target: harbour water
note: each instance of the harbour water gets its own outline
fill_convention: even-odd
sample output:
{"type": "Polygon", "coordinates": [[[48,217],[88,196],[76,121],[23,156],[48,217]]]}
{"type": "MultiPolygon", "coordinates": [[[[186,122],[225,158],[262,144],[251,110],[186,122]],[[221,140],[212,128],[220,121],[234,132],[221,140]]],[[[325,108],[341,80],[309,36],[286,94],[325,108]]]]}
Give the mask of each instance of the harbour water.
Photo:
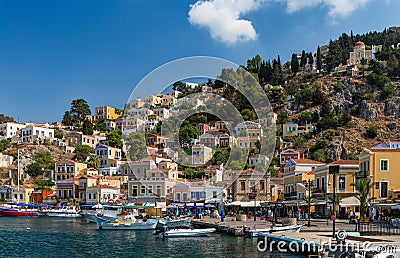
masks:
{"type": "Polygon", "coordinates": [[[97,230],[97,225],[87,223],[85,219],[79,218],[19,217],[0,217],[0,257],[286,257],[302,257],[298,255],[275,253],[264,253],[257,251],[257,243],[255,239],[247,239],[216,234],[210,237],[170,239],[163,239],[155,236],[150,232],[97,230]]]}

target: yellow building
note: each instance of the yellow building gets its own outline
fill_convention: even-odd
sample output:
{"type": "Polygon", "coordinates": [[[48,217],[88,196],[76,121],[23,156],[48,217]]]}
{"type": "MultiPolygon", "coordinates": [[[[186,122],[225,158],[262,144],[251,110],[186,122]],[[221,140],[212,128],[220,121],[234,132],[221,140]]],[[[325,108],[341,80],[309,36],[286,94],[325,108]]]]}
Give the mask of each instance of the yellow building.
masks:
{"type": "Polygon", "coordinates": [[[212,159],[213,153],[212,149],[202,144],[197,144],[192,146],[192,164],[195,165],[203,165],[207,163],[208,161],[212,159]]]}
{"type": "Polygon", "coordinates": [[[104,185],[98,184],[100,185],[96,185],[88,187],[87,186],[86,193],[86,203],[89,204],[96,204],[100,202],[107,202],[114,201],[118,200],[119,194],[119,188],[112,186],[108,185],[104,185]]]}
{"type": "Polygon", "coordinates": [[[303,200],[307,194],[303,183],[309,180],[314,180],[314,169],[325,164],[321,162],[313,160],[307,159],[290,159],[284,168],[283,176],[284,184],[284,194],[285,200],[303,200]]]}
{"type": "Polygon", "coordinates": [[[178,177],[178,172],[173,170],[167,169],[153,169],[146,172],[142,178],[133,179],[128,181],[128,197],[129,201],[138,202],[166,202],[166,197],[172,197],[172,191],[178,177]]]}
{"type": "Polygon", "coordinates": [[[122,112],[117,112],[115,108],[107,106],[100,106],[95,108],[95,113],[93,117],[94,122],[95,122],[101,119],[113,120],[117,119],[122,116],[122,112]]]}
{"type": "Polygon", "coordinates": [[[34,190],[34,188],[27,185],[21,185],[20,187],[19,185],[19,190],[18,192],[18,188],[16,185],[13,189],[13,201],[26,204],[31,202],[31,197],[32,193],[34,190]]]}
{"type": "Polygon", "coordinates": [[[72,160],[63,160],[65,161],[56,162],[55,165],[55,179],[58,180],[64,180],[72,178],[78,176],[83,175],[86,173],[87,165],[86,163],[77,162],[72,160]]]}
{"type": "Polygon", "coordinates": [[[335,187],[335,195],[340,197],[338,215],[345,217],[350,208],[353,212],[359,212],[359,203],[358,199],[354,197],[357,193],[353,185],[356,180],[356,176],[359,170],[358,160],[340,160],[315,168],[315,178],[313,184],[314,191],[312,195],[316,200],[320,200],[316,206],[316,212],[320,214],[329,214],[329,208],[327,204],[330,202],[333,195],[333,187],[335,187]],[[336,175],[336,185],[333,184],[333,174],[329,174],[329,168],[332,166],[339,166],[339,171],[336,175]]]}
{"type": "Polygon", "coordinates": [[[398,170],[400,166],[400,143],[390,143],[386,145],[381,145],[368,149],[365,148],[361,153],[359,157],[359,171],[357,178],[361,179],[363,178],[370,179],[373,186],[371,193],[371,197],[378,201],[390,198],[400,198],[400,178],[398,170]]]}

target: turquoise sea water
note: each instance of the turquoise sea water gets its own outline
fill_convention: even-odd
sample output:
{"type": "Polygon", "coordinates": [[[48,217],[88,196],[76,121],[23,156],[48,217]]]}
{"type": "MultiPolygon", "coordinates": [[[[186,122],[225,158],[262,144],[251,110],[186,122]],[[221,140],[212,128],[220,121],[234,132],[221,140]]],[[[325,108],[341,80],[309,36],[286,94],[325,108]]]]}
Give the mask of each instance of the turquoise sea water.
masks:
{"type": "Polygon", "coordinates": [[[275,257],[301,257],[297,255],[274,253],[262,253],[257,251],[257,243],[255,239],[247,239],[216,234],[210,237],[165,239],[154,236],[152,232],[136,231],[113,231],[97,230],[97,225],[87,223],[85,219],[38,217],[34,218],[0,217],[0,257],[275,257]]]}

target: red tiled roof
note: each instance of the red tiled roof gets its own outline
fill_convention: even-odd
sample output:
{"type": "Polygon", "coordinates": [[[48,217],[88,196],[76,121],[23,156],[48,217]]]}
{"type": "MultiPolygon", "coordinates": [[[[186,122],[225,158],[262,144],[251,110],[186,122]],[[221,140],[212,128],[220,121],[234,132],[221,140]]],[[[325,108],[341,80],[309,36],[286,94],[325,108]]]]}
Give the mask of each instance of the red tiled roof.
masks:
{"type": "Polygon", "coordinates": [[[357,160],[337,160],[339,161],[335,161],[328,164],[332,164],[347,165],[355,165],[359,164],[359,161],[357,160]]]}
{"type": "Polygon", "coordinates": [[[392,147],[392,149],[386,148],[373,148],[368,150],[371,150],[369,151],[376,152],[400,152],[400,148],[393,149],[392,147]]]}
{"type": "Polygon", "coordinates": [[[320,165],[324,164],[325,164],[325,163],[309,159],[291,159],[297,164],[322,164],[320,165]]]}
{"type": "Polygon", "coordinates": [[[105,188],[112,189],[116,189],[116,187],[108,185],[104,185],[98,184],[100,185],[96,185],[88,187],[89,188],[105,188]]]}

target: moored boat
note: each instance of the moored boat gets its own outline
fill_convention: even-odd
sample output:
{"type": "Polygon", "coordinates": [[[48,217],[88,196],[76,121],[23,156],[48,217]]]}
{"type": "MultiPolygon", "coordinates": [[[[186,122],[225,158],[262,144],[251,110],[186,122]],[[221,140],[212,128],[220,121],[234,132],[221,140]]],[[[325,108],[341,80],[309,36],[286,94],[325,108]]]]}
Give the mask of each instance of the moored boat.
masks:
{"type": "Polygon", "coordinates": [[[159,229],[163,228],[165,226],[168,228],[189,228],[191,224],[192,218],[192,217],[181,218],[177,219],[171,219],[171,218],[167,216],[158,220],[158,223],[156,228],[159,229]]]}
{"type": "Polygon", "coordinates": [[[107,218],[103,218],[101,213],[97,213],[94,217],[98,226],[98,229],[119,230],[155,230],[159,219],[149,219],[143,218],[145,219],[135,218],[139,215],[136,211],[125,215],[119,215],[115,221],[111,221],[107,218]]]}
{"type": "Polygon", "coordinates": [[[97,204],[97,205],[92,206],[90,209],[86,209],[82,210],[82,213],[89,223],[90,222],[96,223],[95,215],[97,214],[101,214],[101,217],[106,220],[112,221],[116,221],[119,214],[120,215],[121,215],[123,211],[123,207],[121,206],[114,206],[97,204]]]}
{"type": "Polygon", "coordinates": [[[200,237],[209,236],[210,234],[215,232],[217,230],[214,228],[206,228],[204,229],[173,229],[166,231],[162,233],[163,237],[168,238],[188,237],[200,237]]]}
{"type": "Polygon", "coordinates": [[[0,206],[0,216],[13,217],[19,217],[34,216],[38,216],[38,210],[35,205],[27,204],[7,204],[0,206]]]}
{"type": "Polygon", "coordinates": [[[80,217],[79,210],[74,206],[66,206],[62,207],[53,209],[42,210],[42,213],[50,217],[80,217]]]}
{"type": "Polygon", "coordinates": [[[272,233],[277,232],[275,233],[288,232],[300,232],[302,225],[291,225],[287,226],[273,226],[269,228],[257,229],[246,230],[246,236],[251,237],[256,237],[260,234],[258,233],[272,233]]]}

